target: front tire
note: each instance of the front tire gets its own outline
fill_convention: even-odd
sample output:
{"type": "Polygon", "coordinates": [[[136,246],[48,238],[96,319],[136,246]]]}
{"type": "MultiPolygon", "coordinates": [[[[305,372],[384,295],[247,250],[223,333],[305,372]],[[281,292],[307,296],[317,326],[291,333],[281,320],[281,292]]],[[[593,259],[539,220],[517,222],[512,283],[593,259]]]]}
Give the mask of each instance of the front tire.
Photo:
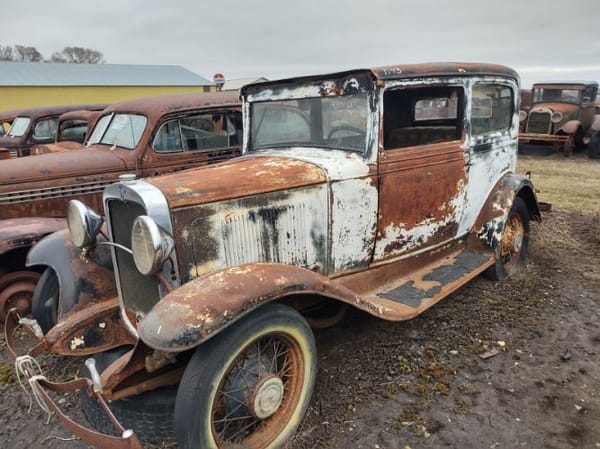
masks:
{"type": "Polygon", "coordinates": [[[522,198],[516,196],[503,229],[502,238],[499,244],[497,260],[493,265],[483,272],[484,276],[492,280],[501,280],[522,269],[526,265],[529,236],[529,211],[525,202],[522,198]]]}
{"type": "Polygon", "coordinates": [[[272,449],[281,447],[293,434],[299,425],[309,404],[316,373],[316,349],[313,335],[307,323],[297,311],[284,305],[273,303],[257,309],[197,348],[184,373],[178,389],[175,410],[175,428],[178,441],[182,449],[206,449],[242,447],[250,449],[272,449]]]}

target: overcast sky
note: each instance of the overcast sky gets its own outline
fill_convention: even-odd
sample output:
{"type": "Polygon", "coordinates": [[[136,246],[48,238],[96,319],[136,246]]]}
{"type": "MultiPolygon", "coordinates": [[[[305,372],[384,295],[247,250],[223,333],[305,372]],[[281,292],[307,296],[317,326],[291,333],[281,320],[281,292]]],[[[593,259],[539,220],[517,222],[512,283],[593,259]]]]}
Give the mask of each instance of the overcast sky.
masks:
{"type": "Polygon", "coordinates": [[[520,74],[525,88],[534,81],[552,79],[592,79],[600,81],[600,0],[407,0],[297,0],[170,0],[102,0],[98,1],[48,0],[13,1],[4,11],[0,34],[0,44],[35,46],[46,58],[68,46],[81,46],[101,51],[107,63],[179,65],[209,79],[218,71],[230,79],[263,75],[269,79],[391,64],[436,61],[461,61],[498,63],[514,67],[520,74]]]}

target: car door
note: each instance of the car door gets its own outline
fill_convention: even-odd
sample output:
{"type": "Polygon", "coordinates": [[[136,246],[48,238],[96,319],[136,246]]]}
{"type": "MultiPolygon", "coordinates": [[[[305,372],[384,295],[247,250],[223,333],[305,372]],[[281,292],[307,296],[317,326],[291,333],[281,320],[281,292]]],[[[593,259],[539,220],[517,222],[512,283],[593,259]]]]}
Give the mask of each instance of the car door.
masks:
{"type": "Polygon", "coordinates": [[[473,81],[471,88],[469,115],[470,129],[468,143],[468,184],[465,208],[459,232],[468,232],[472,227],[483,205],[493,188],[504,174],[515,171],[516,162],[519,122],[516,91],[518,92],[515,82],[508,80],[488,80],[482,79],[473,81]]]}
{"type": "Polygon", "coordinates": [[[379,153],[379,214],[377,238],[374,256],[375,262],[422,250],[452,239],[456,237],[462,213],[466,188],[465,156],[463,146],[465,137],[464,120],[465,88],[456,80],[452,83],[438,82],[419,85],[400,86],[385,90],[383,101],[383,134],[384,144],[379,153]]]}

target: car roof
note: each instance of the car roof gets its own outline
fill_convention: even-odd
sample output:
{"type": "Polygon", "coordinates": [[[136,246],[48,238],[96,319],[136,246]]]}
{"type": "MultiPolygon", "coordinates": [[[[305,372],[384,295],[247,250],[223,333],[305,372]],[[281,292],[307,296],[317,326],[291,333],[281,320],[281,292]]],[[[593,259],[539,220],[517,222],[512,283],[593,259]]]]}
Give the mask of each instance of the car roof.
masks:
{"type": "Polygon", "coordinates": [[[18,116],[34,118],[52,115],[60,115],[66,112],[77,110],[102,110],[109,104],[76,104],[74,105],[47,106],[9,110],[0,112],[0,119],[5,120],[14,118],[18,116]]]}
{"type": "Polygon", "coordinates": [[[247,92],[266,88],[270,86],[289,83],[317,81],[325,78],[329,79],[344,78],[354,75],[370,76],[374,80],[390,80],[421,77],[479,76],[494,76],[507,77],[519,81],[519,74],[509,67],[495,64],[456,62],[432,62],[430,63],[404,64],[383,66],[366,69],[359,69],[320,75],[303,76],[299,77],[248,84],[241,89],[243,95],[247,92]]]}
{"type": "Polygon", "coordinates": [[[158,118],[167,113],[202,108],[227,106],[228,107],[241,107],[241,103],[238,91],[225,91],[223,92],[207,92],[197,93],[175,94],[141,98],[113,104],[105,109],[104,113],[117,112],[122,112],[137,113],[145,115],[151,118],[158,118]]]}

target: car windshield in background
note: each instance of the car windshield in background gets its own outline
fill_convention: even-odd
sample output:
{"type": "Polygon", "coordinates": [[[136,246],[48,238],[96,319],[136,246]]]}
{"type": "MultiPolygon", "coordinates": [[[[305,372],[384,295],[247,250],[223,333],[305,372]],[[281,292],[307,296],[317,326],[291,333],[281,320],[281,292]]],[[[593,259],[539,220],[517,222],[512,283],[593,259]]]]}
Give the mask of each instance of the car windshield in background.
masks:
{"type": "Polygon", "coordinates": [[[580,103],[581,91],[576,89],[567,89],[545,88],[538,88],[533,91],[533,103],[548,102],[554,102],[571,103],[576,104],[580,103]]]}
{"type": "Polygon", "coordinates": [[[31,119],[27,117],[17,117],[13,122],[11,127],[7,134],[7,135],[15,137],[20,137],[24,135],[28,128],[31,121],[31,119]]]}
{"type": "Polygon", "coordinates": [[[115,113],[115,114],[106,115],[99,119],[88,141],[88,145],[97,144],[104,144],[129,149],[133,149],[139,142],[147,123],[147,118],[141,115],[115,113]]]}
{"type": "Polygon", "coordinates": [[[251,127],[249,149],[298,146],[304,146],[334,149],[342,149],[363,152],[366,147],[368,108],[367,93],[352,95],[310,98],[252,103],[250,114],[251,127]]]}

